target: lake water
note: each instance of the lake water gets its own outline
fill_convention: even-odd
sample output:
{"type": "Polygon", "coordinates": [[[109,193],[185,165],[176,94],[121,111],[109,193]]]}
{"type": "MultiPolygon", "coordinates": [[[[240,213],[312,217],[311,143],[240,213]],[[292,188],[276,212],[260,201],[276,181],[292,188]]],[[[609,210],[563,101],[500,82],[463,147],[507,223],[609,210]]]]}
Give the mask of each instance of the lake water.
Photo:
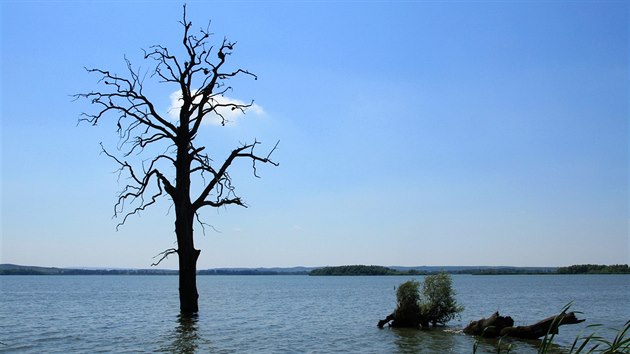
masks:
{"type": "MultiPolygon", "coordinates": [[[[446,330],[412,330],[378,329],[375,324],[395,309],[395,287],[404,281],[421,277],[210,276],[198,276],[201,312],[197,319],[182,322],[178,317],[177,276],[1,276],[0,284],[0,352],[40,353],[147,352],[250,353],[471,353],[476,338],[457,332],[470,321],[489,316],[495,311],[512,316],[517,325],[527,325],[558,312],[567,302],[574,301],[572,310],[581,311],[586,323],[561,327],[557,342],[566,346],[589,324],[601,323],[608,327],[620,328],[630,317],[630,275],[553,275],[483,276],[457,275],[452,278],[458,301],[466,307],[461,320],[452,321],[446,330]]],[[[512,340],[512,353],[535,353],[538,341],[512,340]]],[[[496,352],[496,340],[481,341],[478,353],[496,352]]]]}

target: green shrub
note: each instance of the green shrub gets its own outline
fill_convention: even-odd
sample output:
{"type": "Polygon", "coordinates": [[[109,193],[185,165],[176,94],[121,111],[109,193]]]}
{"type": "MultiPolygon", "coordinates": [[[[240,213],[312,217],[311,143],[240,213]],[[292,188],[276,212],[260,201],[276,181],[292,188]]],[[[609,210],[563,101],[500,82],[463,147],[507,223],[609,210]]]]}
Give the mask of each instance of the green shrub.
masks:
{"type": "Polygon", "coordinates": [[[455,318],[464,310],[463,306],[457,304],[455,297],[455,292],[452,287],[452,281],[450,275],[444,272],[440,272],[426,277],[424,281],[422,295],[420,302],[421,313],[424,318],[434,326],[438,324],[443,325],[455,318]]]}
{"type": "Polygon", "coordinates": [[[397,288],[397,307],[395,313],[395,320],[393,326],[404,327],[428,327],[429,323],[434,326],[439,324],[442,325],[458,316],[463,310],[462,306],[458,305],[454,297],[455,293],[452,287],[451,276],[444,272],[432,275],[426,277],[422,286],[422,293],[420,293],[420,283],[414,280],[404,282],[397,288]]]}
{"type": "Polygon", "coordinates": [[[416,305],[420,302],[419,289],[420,283],[414,280],[413,280],[402,283],[397,290],[397,305],[400,307],[404,307],[412,305],[416,305]]]}
{"type": "Polygon", "coordinates": [[[420,297],[419,292],[420,283],[414,280],[413,280],[402,283],[398,288],[396,293],[397,297],[397,307],[394,314],[395,316],[394,326],[399,327],[417,327],[421,325],[420,297]]]}

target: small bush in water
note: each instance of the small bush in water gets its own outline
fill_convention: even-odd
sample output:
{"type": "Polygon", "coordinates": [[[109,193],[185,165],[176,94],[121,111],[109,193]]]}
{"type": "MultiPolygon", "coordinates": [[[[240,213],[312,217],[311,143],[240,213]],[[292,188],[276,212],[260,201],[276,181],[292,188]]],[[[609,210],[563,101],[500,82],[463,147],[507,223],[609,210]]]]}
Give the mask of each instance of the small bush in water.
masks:
{"type": "Polygon", "coordinates": [[[429,323],[434,326],[439,324],[442,325],[458,316],[464,310],[463,306],[458,305],[455,299],[455,292],[452,287],[452,282],[451,277],[446,273],[442,272],[433,275],[427,276],[422,285],[422,292],[420,292],[420,283],[414,280],[408,281],[401,284],[397,290],[397,307],[395,313],[396,322],[400,325],[413,327],[418,326],[428,327],[429,323]]]}

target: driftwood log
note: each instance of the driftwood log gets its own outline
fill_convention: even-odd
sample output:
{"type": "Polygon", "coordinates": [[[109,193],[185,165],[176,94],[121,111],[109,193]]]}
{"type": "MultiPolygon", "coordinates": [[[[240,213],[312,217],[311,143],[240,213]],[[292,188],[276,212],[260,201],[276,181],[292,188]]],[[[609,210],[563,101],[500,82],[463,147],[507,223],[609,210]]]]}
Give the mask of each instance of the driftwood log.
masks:
{"type": "Polygon", "coordinates": [[[389,315],[384,319],[379,321],[377,325],[378,327],[382,329],[386,324],[390,323],[390,321],[394,321],[395,319],[395,314],[393,313],[389,315]]]}
{"type": "MultiPolygon", "coordinates": [[[[543,337],[548,334],[557,334],[559,326],[564,325],[581,323],[585,319],[578,319],[573,311],[568,313],[563,312],[558,315],[548,317],[540,321],[528,326],[518,326],[514,327],[514,320],[509,316],[500,316],[498,312],[494,312],[490,317],[471,322],[467,327],[463,329],[463,332],[470,335],[475,335],[490,338],[505,336],[523,339],[537,339],[543,337]]],[[[424,321],[419,317],[412,320],[409,318],[398,318],[397,313],[394,312],[378,322],[377,327],[382,328],[389,323],[391,327],[428,327],[428,323],[420,323],[424,321]]]]}
{"type": "Polygon", "coordinates": [[[498,337],[503,329],[508,328],[513,328],[514,322],[512,318],[508,316],[504,317],[500,316],[498,312],[496,312],[489,317],[480,319],[476,321],[471,321],[467,327],[463,329],[464,334],[475,335],[490,338],[498,337]]]}
{"type": "Polygon", "coordinates": [[[488,318],[483,318],[477,321],[473,321],[462,331],[467,334],[492,338],[494,337],[505,336],[524,339],[537,339],[549,334],[557,334],[559,326],[564,325],[581,323],[585,319],[578,319],[574,312],[564,313],[557,315],[548,317],[540,321],[528,326],[513,326],[514,321],[510,316],[505,317],[501,316],[496,312],[488,318]]]}
{"type": "Polygon", "coordinates": [[[421,315],[419,311],[416,313],[405,313],[401,311],[396,311],[377,323],[377,326],[382,329],[388,323],[390,327],[401,328],[429,328],[429,322],[426,318],[421,315]]]}

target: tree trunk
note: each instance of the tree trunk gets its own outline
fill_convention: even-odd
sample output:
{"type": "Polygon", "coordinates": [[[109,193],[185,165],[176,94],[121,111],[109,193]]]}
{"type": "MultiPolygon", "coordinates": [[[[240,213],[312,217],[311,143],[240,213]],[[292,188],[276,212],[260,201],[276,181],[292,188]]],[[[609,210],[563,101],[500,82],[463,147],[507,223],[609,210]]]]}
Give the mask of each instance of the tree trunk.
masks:
{"type": "Polygon", "coordinates": [[[548,317],[534,324],[527,326],[521,326],[513,327],[513,321],[511,317],[501,317],[497,311],[493,315],[488,318],[483,318],[477,321],[472,321],[462,332],[472,335],[479,335],[485,337],[493,338],[501,336],[505,336],[524,339],[537,339],[549,334],[558,334],[558,326],[569,324],[575,324],[583,322],[583,318],[578,320],[574,312],[564,313],[557,315],[548,317]]]}
{"type": "Polygon", "coordinates": [[[488,338],[495,338],[499,336],[501,332],[504,328],[509,328],[513,326],[514,322],[512,318],[508,316],[504,317],[499,315],[499,312],[494,312],[490,317],[481,319],[476,321],[471,321],[467,327],[463,329],[463,333],[471,335],[476,335],[488,338]]]}
{"type": "MultiPolygon", "coordinates": [[[[188,316],[198,312],[198,294],[196,284],[196,263],[201,251],[194,248],[194,242],[193,227],[195,212],[190,199],[190,169],[191,161],[188,151],[190,140],[187,129],[182,129],[178,135],[182,140],[178,147],[176,165],[176,200],[174,200],[176,215],[175,228],[178,246],[179,266],[179,279],[180,311],[182,315],[188,316]]],[[[188,125],[187,117],[183,117],[181,122],[182,126],[187,127],[188,125]]]]}
{"type": "Polygon", "coordinates": [[[382,328],[391,321],[394,321],[395,319],[395,314],[393,313],[389,315],[385,318],[386,319],[380,320],[377,324],[378,328],[382,328]]]}
{"type": "Polygon", "coordinates": [[[573,311],[569,313],[565,313],[555,316],[551,316],[531,325],[527,326],[508,327],[503,329],[500,333],[502,336],[506,336],[524,339],[535,339],[540,338],[548,334],[558,334],[558,326],[569,324],[575,324],[583,322],[585,319],[578,319],[573,311]]]}
{"type": "Polygon", "coordinates": [[[198,312],[198,294],[196,284],[196,264],[200,251],[195,249],[191,252],[182,252],[179,256],[179,283],[180,305],[180,311],[182,315],[191,315],[198,312]]]}
{"type": "Polygon", "coordinates": [[[397,308],[393,313],[389,315],[384,319],[379,321],[376,325],[380,328],[382,328],[387,324],[392,327],[399,328],[429,328],[429,320],[424,316],[422,314],[419,307],[415,306],[410,307],[402,308],[397,308]]]}
{"type": "Polygon", "coordinates": [[[193,235],[193,214],[192,209],[178,213],[178,219],[176,222],[176,231],[178,242],[179,270],[179,284],[180,306],[180,311],[182,315],[190,315],[198,312],[198,294],[196,284],[196,263],[201,251],[194,248],[193,235]],[[184,220],[179,221],[179,214],[183,214],[182,217],[184,220]]]}

